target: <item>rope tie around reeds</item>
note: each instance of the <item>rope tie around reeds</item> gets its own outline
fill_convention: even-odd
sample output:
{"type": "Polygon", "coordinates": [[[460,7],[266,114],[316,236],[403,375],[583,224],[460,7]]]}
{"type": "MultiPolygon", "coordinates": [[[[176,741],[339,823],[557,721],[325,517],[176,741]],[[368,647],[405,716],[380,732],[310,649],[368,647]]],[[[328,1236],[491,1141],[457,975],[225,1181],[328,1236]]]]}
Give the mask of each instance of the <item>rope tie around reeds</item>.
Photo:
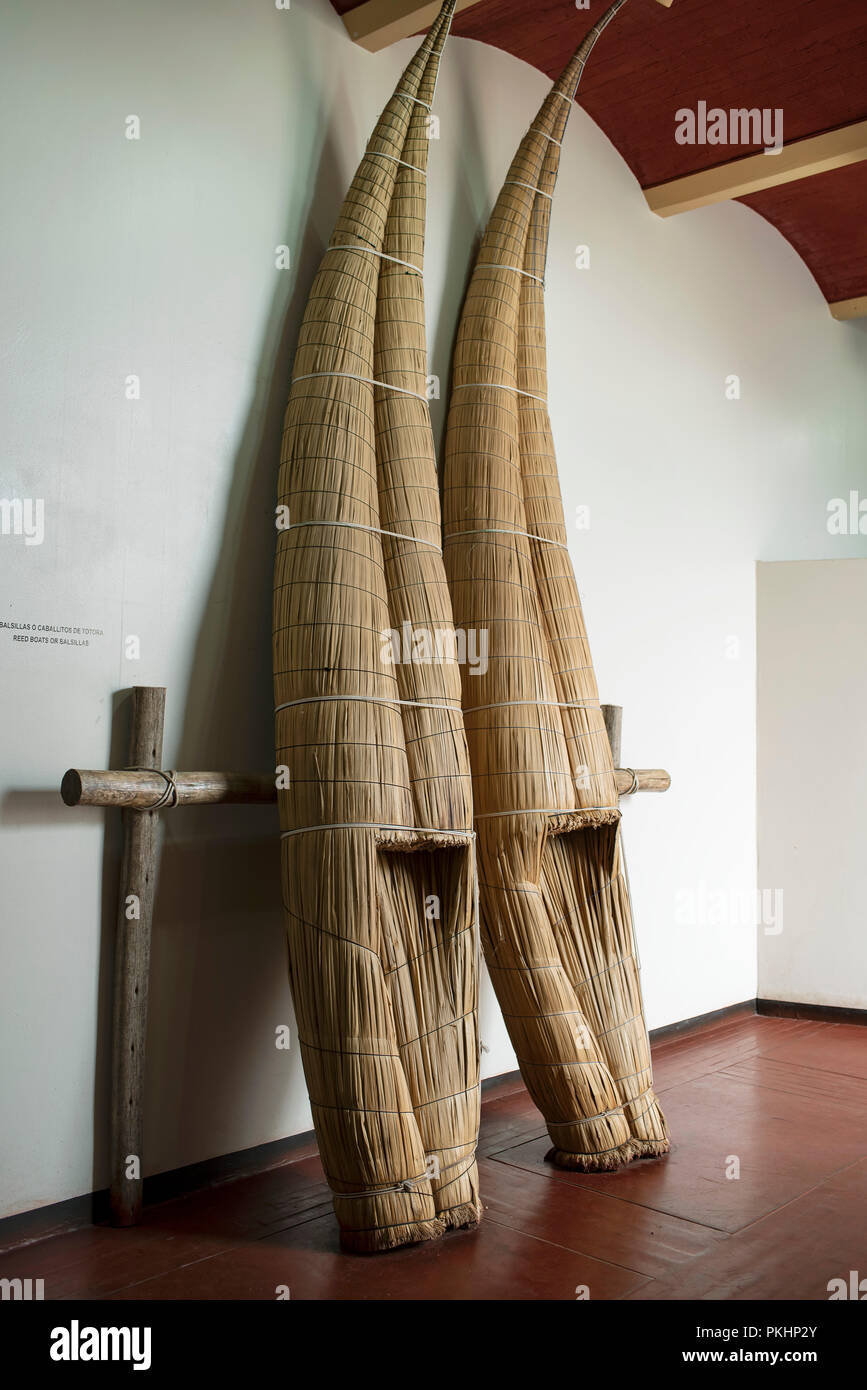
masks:
{"type": "Polygon", "coordinates": [[[442,556],[442,550],[436,544],[410,534],[386,530],[382,528],[369,526],[354,522],[335,521],[331,519],[321,520],[310,519],[297,523],[292,523],[282,530],[290,530],[312,526],[320,526],[343,527],[350,529],[366,531],[370,533],[413,542],[419,545],[428,546],[442,556]]]}
{"type": "Polygon", "coordinates": [[[476,269],[492,269],[510,271],[518,274],[524,277],[535,281],[539,284],[544,286],[544,279],[534,275],[516,266],[505,264],[486,262],[477,262],[476,269]]]}
{"type": "Polygon", "coordinates": [[[464,710],[474,782],[482,940],[495,988],[526,1084],[550,1128],[553,1161],[567,1168],[605,1169],[668,1149],[667,1129],[653,1093],[628,887],[622,853],[617,785],[568,547],[548,410],[544,334],[544,288],[548,233],[563,137],[580,77],[593,44],[626,0],[617,0],[584,39],[546,99],[516,153],[482,239],[459,325],[445,445],[444,548],[456,621],[466,630],[486,626],[489,632],[487,671],[464,679],[464,710]]]}
{"type": "Polygon", "coordinates": [[[339,1191],[338,1195],[344,1200],[350,1200],[363,1198],[367,1199],[373,1196],[380,1197],[394,1192],[409,1193],[423,1197],[427,1194],[422,1190],[415,1189],[411,1184],[427,1180],[426,1172],[417,1177],[406,1179],[391,1187],[373,1188],[368,1188],[360,1192],[347,1192],[339,1191]]]}
{"type": "Polygon", "coordinates": [[[321,831],[366,829],[381,832],[400,832],[415,835],[430,834],[440,836],[453,836],[468,839],[472,839],[472,832],[450,828],[446,829],[438,827],[422,827],[411,825],[388,824],[383,822],[344,822],[330,824],[320,823],[281,832],[281,839],[297,835],[321,831]]]}
{"type": "Polygon", "coordinates": [[[432,103],[425,102],[417,97],[402,91],[397,91],[394,95],[399,98],[404,98],[414,103],[423,107],[428,111],[432,111],[432,103]]]}
{"type": "Polygon", "coordinates": [[[367,156],[371,158],[382,158],[387,159],[403,167],[411,169],[419,174],[423,177],[426,177],[426,170],[419,166],[415,165],[383,151],[367,150],[367,156]]]}
{"type": "Polygon", "coordinates": [[[423,274],[419,268],[410,262],[403,260],[362,244],[355,244],[339,243],[329,247],[328,251],[347,250],[356,251],[376,256],[381,259],[403,266],[417,274],[423,274]]]}
{"type": "Polygon", "coordinates": [[[490,382],[467,382],[454,387],[453,390],[466,389],[492,389],[507,390],[512,392],[519,396],[525,396],[546,403],[546,398],[537,394],[519,390],[520,389],[510,383],[490,382]]]}
{"type": "Polygon", "coordinates": [[[534,193],[552,200],[553,195],[531,184],[525,182],[521,180],[508,179],[504,181],[504,186],[516,186],[525,188],[534,193]]]}
{"type": "Polygon", "coordinates": [[[474,536],[484,534],[503,534],[524,537],[528,539],[557,547],[568,551],[568,547],[565,543],[553,540],[529,532],[514,529],[494,528],[487,527],[471,530],[455,532],[445,539],[454,540],[469,536],[474,536]]]}
{"type": "Polygon", "coordinates": [[[423,702],[412,700],[403,700],[393,697],[384,697],[372,695],[342,694],[318,695],[285,702],[274,709],[275,714],[281,710],[301,705],[325,702],[357,701],[367,703],[382,703],[390,705],[420,708],[449,710],[461,713],[461,707],[459,703],[443,703],[423,702]]]}
{"type": "MultiPolygon", "coordinates": [[[[386,389],[392,390],[404,395],[414,396],[427,404],[427,399],[424,394],[410,391],[373,378],[364,377],[354,373],[321,371],[304,374],[293,378],[293,385],[298,382],[320,378],[343,377],[386,389]]],[[[333,522],[329,524],[349,524],[333,522]]],[[[367,528],[376,530],[377,528],[367,528]]]]}
{"type": "Polygon", "coordinates": [[[518,706],[547,707],[564,709],[601,708],[600,703],[598,699],[593,700],[565,702],[553,700],[526,699],[522,700],[496,701],[483,705],[464,707],[464,715],[485,710],[518,706]]]}
{"type": "Polygon", "coordinates": [[[439,59],[455,5],[446,4],[399,81],[367,145],[312,285],[298,341],[283,436],[278,503],[288,505],[293,524],[278,531],[274,589],[274,694],[277,761],[291,773],[279,793],[283,893],[291,980],[302,1056],[320,1152],[346,1247],[369,1252],[441,1236],[447,1228],[475,1224],[480,1217],[475,1151],[479,1117],[478,924],[471,790],[457,662],[387,664],[380,651],[382,634],[411,627],[455,632],[443,563],[438,483],[427,399],[423,278],[426,170],[430,146],[424,126],[434,98],[439,59]],[[448,1151],[455,1160],[443,1177],[427,1176],[426,1156],[448,1151]]]}
{"type": "MultiPolygon", "coordinates": [[[[573,1124],[586,1124],[609,1118],[613,1115],[617,1115],[622,1114],[622,1106],[619,1106],[613,1110],[603,1111],[593,1115],[583,1117],[577,1121],[569,1121],[564,1123],[571,1126],[573,1124]]],[[[653,1092],[647,1091],[635,1099],[642,1099],[653,1092]]],[[[558,1122],[549,1122],[552,1128],[558,1128],[558,1122]]]]}

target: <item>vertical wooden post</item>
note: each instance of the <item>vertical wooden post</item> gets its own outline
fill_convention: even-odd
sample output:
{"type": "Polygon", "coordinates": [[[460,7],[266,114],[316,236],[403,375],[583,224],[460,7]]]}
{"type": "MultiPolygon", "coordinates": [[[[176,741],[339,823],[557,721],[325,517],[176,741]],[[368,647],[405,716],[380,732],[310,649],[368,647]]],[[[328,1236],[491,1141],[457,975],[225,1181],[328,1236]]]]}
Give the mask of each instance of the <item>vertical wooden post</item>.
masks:
{"type": "MultiPolygon", "coordinates": [[[[123,813],[124,837],[115,954],[112,1060],[111,1145],[111,1217],[115,1226],[132,1226],[139,1220],[142,1201],[142,1110],[151,936],[156,877],[159,811],[126,809],[123,813]]],[[[128,763],[131,767],[152,769],[161,767],[166,688],[156,687],[134,687],[128,763]]]]}
{"type": "Polygon", "coordinates": [[[614,767],[619,768],[621,759],[621,739],[623,710],[621,706],[606,704],[602,704],[601,709],[609,739],[614,767]]]}

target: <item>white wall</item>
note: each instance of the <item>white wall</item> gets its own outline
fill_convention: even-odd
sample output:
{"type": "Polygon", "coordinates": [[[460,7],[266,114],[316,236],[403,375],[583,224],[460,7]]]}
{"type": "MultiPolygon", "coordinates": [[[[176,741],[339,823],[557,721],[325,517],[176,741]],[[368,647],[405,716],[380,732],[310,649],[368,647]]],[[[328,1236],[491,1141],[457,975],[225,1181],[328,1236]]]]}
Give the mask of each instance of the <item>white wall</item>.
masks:
{"type": "Polygon", "coordinates": [[[867,560],[759,564],[757,581],[759,885],[782,892],[782,929],[759,934],[759,996],[815,1004],[867,1008],[867,942],[863,906],[867,892],[867,858],[864,851],[867,816],[867,646],[867,560]]]}
{"type": "MultiPolygon", "coordinates": [[[[125,759],[109,742],[114,692],[136,683],[168,686],[165,766],[263,768],[273,765],[269,639],[273,495],[291,349],[315,267],[369,130],[413,44],[372,56],[352,47],[327,0],[294,0],[289,11],[230,0],[46,0],[5,14],[3,290],[11,363],[3,378],[4,459],[0,496],[45,498],[46,536],[41,547],[0,536],[2,621],[98,626],[106,634],[84,649],[18,644],[0,628],[4,741],[0,803],[5,964],[0,1002],[2,1212],[28,1208],[104,1185],[111,927],[116,883],[117,817],[61,807],[56,790],[63,769],[125,759]],[[274,247],[291,246],[292,270],[275,270],[274,247]],[[123,638],[141,637],[141,659],[125,660],[123,638]],[[124,398],[127,375],[141,376],[141,400],[124,398]],[[123,138],[129,114],[141,117],[141,140],[123,138]]],[[[576,109],[565,141],[548,268],[551,395],[568,514],[588,503],[593,525],[572,535],[603,698],[625,705],[624,760],[672,770],[672,792],[626,806],[626,833],[651,1027],[720,1007],[756,994],[756,929],[731,906],[755,890],[754,560],[865,554],[863,539],[831,541],[825,529],[825,500],[852,487],[867,437],[865,325],[834,323],[803,264],[768,225],[741,206],[721,206],[665,222],[651,216],[628,169],[591,121],[576,109]],[[741,374],[742,400],[724,399],[726,374],[741,374]],[[574,269],[576,244],[591,245],[591,270],[574,269]]],[[[168,815],[152,969],[146,1168],[155,1171],[306,1129],[310,1120],[297,1052],[276,1053],[273,1027],[291,1018],[280,917],[275,821],[271,811],[222,808],[168,815]]],[[[473,247],[518,141],[548,86],[542,75],[501,52],[465,40],[447,47],[437,99],[443,136],[431,152],[428,287],[431,370],[447,380],[453,334],[473,247]]],[[[489,991],[483,1017],[487,1075],[515,1065],[489,991]]]]}

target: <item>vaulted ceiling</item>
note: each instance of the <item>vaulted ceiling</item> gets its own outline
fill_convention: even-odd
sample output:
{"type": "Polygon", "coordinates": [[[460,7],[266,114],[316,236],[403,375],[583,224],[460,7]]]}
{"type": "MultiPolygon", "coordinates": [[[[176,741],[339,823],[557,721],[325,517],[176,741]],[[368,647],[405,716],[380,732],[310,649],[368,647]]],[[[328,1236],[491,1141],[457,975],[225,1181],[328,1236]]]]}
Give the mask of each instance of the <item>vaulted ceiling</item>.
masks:
{"type": "MultiPolygon", "coordinates": [[[[690,209],[735,196],[771,223],[790,241],[814,275],[836,318],[867,316],[867,0],[669,0],[630,0],[601,40],[583,76],[577,100],[617,147],[640,183],[651,208],[660,215],[689,214],[690,209]],[[731,111],[767,112],[768,132],[781,111],[783,152],[767,155],[757,130],[732,130],[731,111]],[[697,113],[698,133],[724,137],[717,142],[679,143],[675,133],[684,126],[683,109],[697,113]]],[[[554,78],[582,36],[607,8],[603,0],[590,0],[585,10],[568,0],[459,0],[452,33],[498,46],[554,78]]],[[[439,5],[417,0],[331,0],[353,38],[371,50],[426,27],[439,5]]]]}

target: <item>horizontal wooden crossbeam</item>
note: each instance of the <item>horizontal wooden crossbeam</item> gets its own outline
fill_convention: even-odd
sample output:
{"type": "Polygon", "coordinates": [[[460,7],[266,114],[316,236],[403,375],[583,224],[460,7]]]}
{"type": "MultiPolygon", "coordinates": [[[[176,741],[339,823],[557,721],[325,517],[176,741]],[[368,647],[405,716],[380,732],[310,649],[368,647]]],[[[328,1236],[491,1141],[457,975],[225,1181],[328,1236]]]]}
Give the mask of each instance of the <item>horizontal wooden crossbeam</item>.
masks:
{"type": "Polygon", "coordinates": [[[241,773],[203,772],[152,772],[145,770],[100,770],[68,769],[61,783],[61,797],[67,806],[94,805],[142,810],[184,805],[232,803],[267,803],[278,799],[274,775],[268,776],[241,773]]]}
{"type": "Polygon", "coordinates": [[[734,199],[867,159],[867,119],[782,146],[779,154],[757,153],[643,189],[648,206],[660,217],[668,217],[723,201],[734,199]]]}
{"type": "MultiPolygon", "coordinates": [[[[349,36],[360,46],[371,52],[377,52],[402,39],[418,33],[431,25],[441,9],[441,0],[427,0],[426,4],[417,0],[366,0],[366,2],[345,13],[342,17],[349,36]]],[[[458,0],[455,11],[467,10],[481,0],[458,0]]]]}
{"type": "MultiPolygon", "coordinates": [[[[441,9],[441,0],[365,0],[365,2],[346,12],[342,17],[349,36],[360,46],[371,52],[377,52],[400,40],[420,32],[430,26],[441,9]]],[[[456,13],[477,5],[481,0],[457,0],[456,13]]],[[[674,0],[655,0],[666,8],[671,6],[674,0]]]]}
{"type": "Polygon", "coordinates": [[[830,314],[839,321],[847,321],[859,318],[867,317],[867,294],[829,303],[830,314]]]}
{"type": "MultiPolygon", "coordinates": [[[[102,770],[68,769],[60,786],[62,798],[68,806],[101,806],[136,810],[163,809],[173,806],[215,804],[267,804],[278,800],[274,775],[212,772],[177,772],[165,773],[136,770],[102,770]]],[[[618,769],[614,771],[618,791],[622,796],[632,791],[666,791],[670,786],[670,775],[662,769],[618,769]]]]}

